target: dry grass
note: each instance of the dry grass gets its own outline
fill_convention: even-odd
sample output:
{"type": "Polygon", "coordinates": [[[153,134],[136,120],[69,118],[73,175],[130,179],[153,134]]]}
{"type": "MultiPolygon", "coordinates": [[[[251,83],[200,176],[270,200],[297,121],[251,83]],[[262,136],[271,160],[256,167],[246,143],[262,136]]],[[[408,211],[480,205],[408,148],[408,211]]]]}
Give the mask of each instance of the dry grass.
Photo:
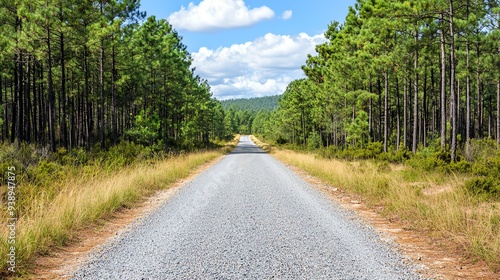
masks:
{"type": "Polygon", "coordinates": [[[240,140],[240,134],[236,134],[233,140],[226,143],[224,148],[226,153],[227,153],[233,150],[238,144],[240,140]]]}
{"type": "MultiPolygon", "coordinates": [[[[52,247],[63,245],[77,236],[80,228],[92,224],[96,221],[123,207],[130,207],[155,191],[161,189],[165,189],[178,180],[185,177],[198,166],[221,155],[225,149],[218,151],[208,151],[179,156],[156,162],[143,163],[124,168],[117,172],[99,172],[90,167],[81,174],[66,176],[64,182],[54,182],[54,186],[47,190],[35,191],[38,186],[24,185],[18,186],[23,189],[22,194],[23,211],[19,215],[17,226],[16,242],[17,252],[16,258],[17,264],[16,270],[22,273],[28,268],[29,261],[38,254],[50,254],[52,247]]],[[[6,226],[0,228],[1,256],[7,256],[7,242],[8,230],[6,226]]],[[[0,214],[2,220],[7,221],[6,207],[2,207],[0,214]]],[[[6,261],[1,261],[1,272],[7,272],[7,265],[6,261]]]]}
{"type": "Polygon", "coordinates": [[[273,150],[272,149],[270,145],[261,141],[253,135],[250,135],[250,139],[258,146],[266,152],[269,153],[273,150]]]}
{"type": "Polygon", "coordinates": [[[378,164],[368,161],[350,162],[317,158],[313,155],[284,150],[275,150],[273,154],[276,158],[288,164],[293,165],[325,181],[331,185],[362,197],[366,204],[382,208],[383,214],[389,217],[401,219],[411,228],[424,231],[431,235],[438,235],[451,238],[456,242],[463,245],[464,249],[476,260],[483,260],[495,271],[500,270],[500,203],[481,202],[467,194],[462,186],[465,178],[458,176],[451,176],[435,173],[424,174],[403,166],[390,165],[386,163],[378,164]]]}

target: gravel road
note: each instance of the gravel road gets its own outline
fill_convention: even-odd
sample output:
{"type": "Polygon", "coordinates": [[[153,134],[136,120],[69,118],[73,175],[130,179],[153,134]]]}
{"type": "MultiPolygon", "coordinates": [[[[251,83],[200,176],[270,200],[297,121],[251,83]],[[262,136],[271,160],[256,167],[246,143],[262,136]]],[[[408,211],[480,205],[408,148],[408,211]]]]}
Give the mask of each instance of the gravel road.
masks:
{"type": "Polygon", "coordinates": [[[74,274],[73,279],[301,279],[421,279],[404,262],[404,258],[368,226],[364,225],[353,213],[342,209],[319,192],[281,163],[265,153],[246,136],[242,136],[240,143],[233,152],[186,184],[171,199],[150,215],[134,223],[129,230],[99,250],[74,274]]]}

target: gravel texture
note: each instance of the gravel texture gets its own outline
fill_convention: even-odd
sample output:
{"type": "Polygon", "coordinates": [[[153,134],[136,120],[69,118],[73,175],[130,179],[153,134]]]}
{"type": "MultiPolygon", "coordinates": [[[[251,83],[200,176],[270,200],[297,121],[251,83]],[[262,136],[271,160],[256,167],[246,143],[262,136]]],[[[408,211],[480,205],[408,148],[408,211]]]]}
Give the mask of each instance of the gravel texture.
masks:
{"type": "Polygon", "coordinates": [[[406,263],[405,259],[394,250],[393,245],[384,240],[369,227],[365,225],[351,212],[342,209],[296,175],[289,169],[254,145],[247,136],[242,136],[241,141],[235,151],[192,180],[186,183],[179,192],[155,212],[133,224],[130,229],[96,252],[74,275],[73,279],[304,279],[421,279],[406,263]]]}

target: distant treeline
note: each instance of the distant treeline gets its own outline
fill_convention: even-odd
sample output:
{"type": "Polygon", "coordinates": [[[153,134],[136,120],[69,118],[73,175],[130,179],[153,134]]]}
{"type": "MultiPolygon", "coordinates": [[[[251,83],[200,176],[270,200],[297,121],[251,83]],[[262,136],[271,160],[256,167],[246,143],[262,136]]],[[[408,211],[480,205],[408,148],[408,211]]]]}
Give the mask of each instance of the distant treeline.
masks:
{"type": "Polygon", "coordinates": [[[275,96],[270,96],[250,98],[238,99],[233,99],[225,100],[221,101],[224,109],[228,109],[232,108],[236,110],[241,110],[246,111],[257,112],[262,110],[265,111],[271,111],[277,109],[278,105],[278,101],[281,95],[273,95],[275,96]]]}

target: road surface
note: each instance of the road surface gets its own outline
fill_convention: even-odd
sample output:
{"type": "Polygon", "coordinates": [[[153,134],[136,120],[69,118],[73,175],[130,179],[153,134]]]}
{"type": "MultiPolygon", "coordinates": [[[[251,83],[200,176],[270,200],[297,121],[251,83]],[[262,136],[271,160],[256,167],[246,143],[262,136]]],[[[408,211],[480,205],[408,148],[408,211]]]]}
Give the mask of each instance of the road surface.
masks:
{"type": "Polygon", "coordinates": [[[342,209],[279,162],[253,144],[247,136],[242,136],[240,143],[234,151],[189,182],[157,211],[135,223],[131,229],[97,252],[74,274],[73,279],[311,279],[421,279],[404,262],[404,258],[379,237],[372,229],[365,225],[351,212],[342,209]]]}

